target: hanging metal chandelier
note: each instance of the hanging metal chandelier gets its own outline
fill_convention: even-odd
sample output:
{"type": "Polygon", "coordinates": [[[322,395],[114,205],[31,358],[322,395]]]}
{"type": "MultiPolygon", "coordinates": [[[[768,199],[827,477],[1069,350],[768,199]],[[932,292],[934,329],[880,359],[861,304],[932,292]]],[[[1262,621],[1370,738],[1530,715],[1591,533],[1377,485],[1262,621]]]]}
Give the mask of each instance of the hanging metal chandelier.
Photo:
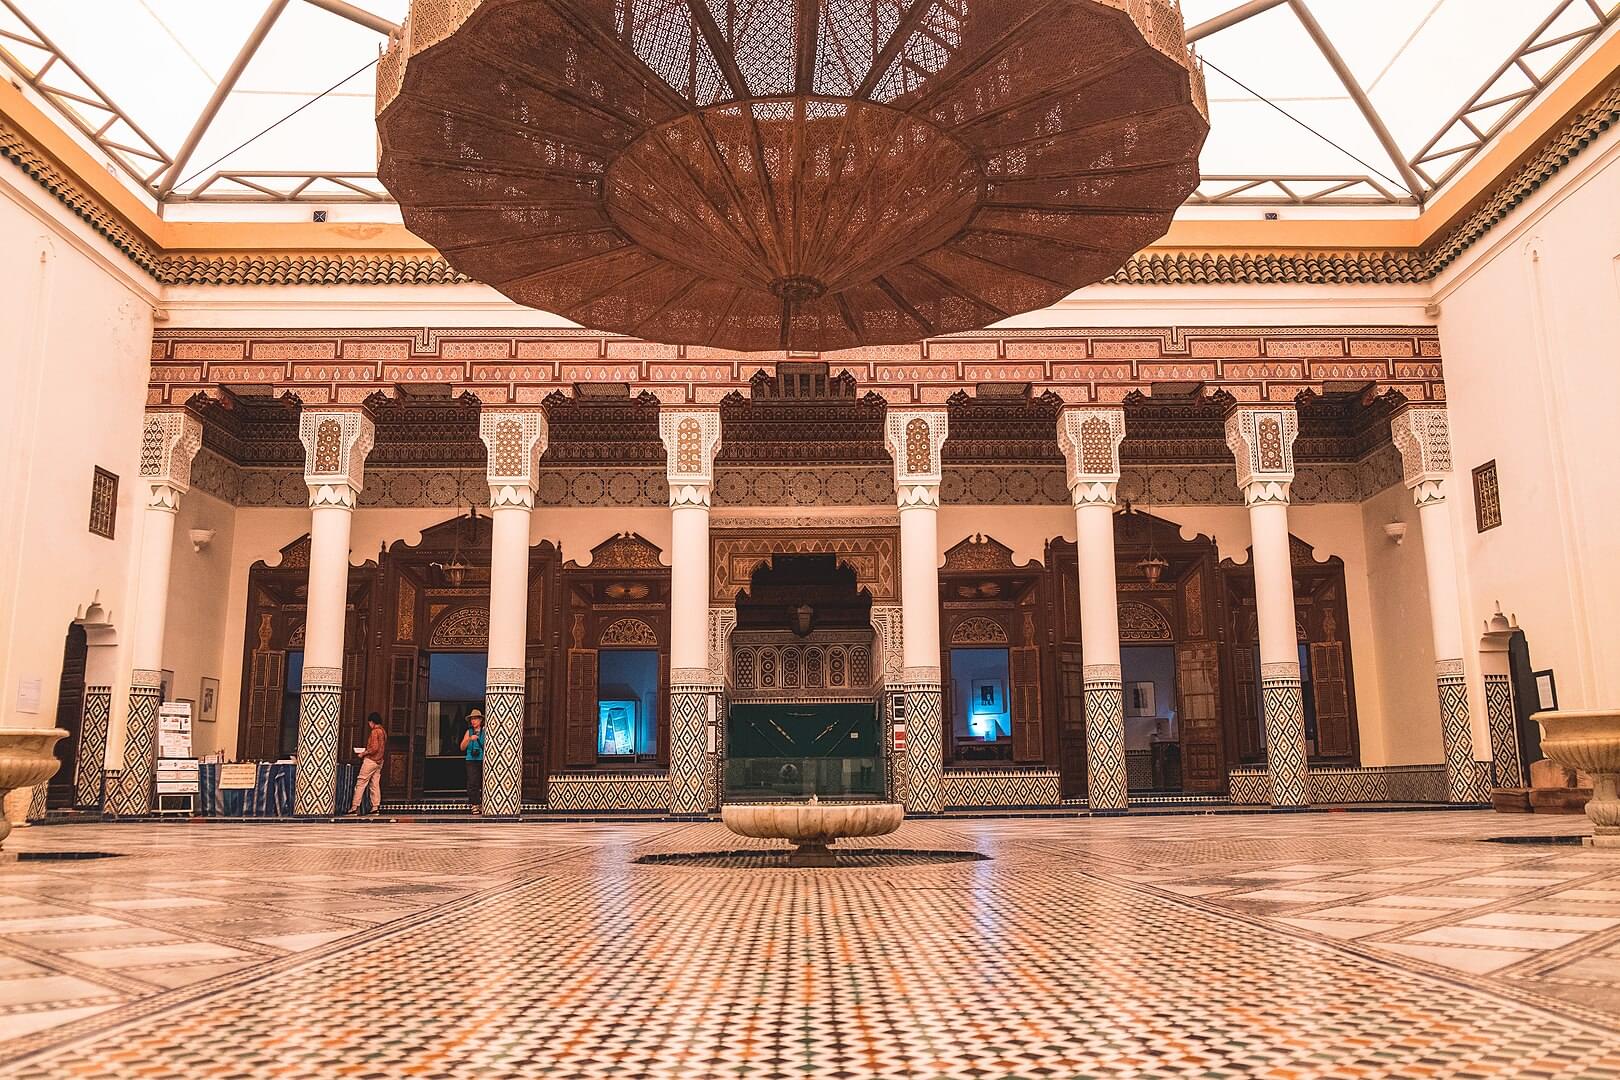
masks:
{"type": "Polygon", "coordinates": [[[380,175],[411,227],[458,269],[523,304],[557,313],[592,328],[671,343],[741,350],[826,350],[903,342],[981,327],[1052,303],[1108,275],[1167,230],[1172,215],[1198,183],[1197,155],[1209,130],[1201,70],[1185,45],[1179,6],[1164,0],[417,0],[379,66],[380,175]]]}

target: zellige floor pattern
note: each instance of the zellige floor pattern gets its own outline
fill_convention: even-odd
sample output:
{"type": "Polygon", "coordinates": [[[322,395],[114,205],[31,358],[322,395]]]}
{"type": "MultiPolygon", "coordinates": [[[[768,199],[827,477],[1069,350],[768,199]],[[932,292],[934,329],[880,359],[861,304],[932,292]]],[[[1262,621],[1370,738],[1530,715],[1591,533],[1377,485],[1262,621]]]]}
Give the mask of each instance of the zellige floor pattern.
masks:
{"type": "Polygon", "coordinates": [[[982,851],[989,861],[829,870],[742,870],[634,863],[644,853],[734,849],[745,845],[715,824],[398,824],[43,827],[13,832],[7,850],[118,850],[117,860],[0,863],[0,1074],[21,1077],[906,1077],[1303,1077],[1620,1078],[1620,854],[1573,847],[1482,843],[1486,836],[1578,833],[1584,821],[1460,812],[915,821],[875,846],[982,851]]]}

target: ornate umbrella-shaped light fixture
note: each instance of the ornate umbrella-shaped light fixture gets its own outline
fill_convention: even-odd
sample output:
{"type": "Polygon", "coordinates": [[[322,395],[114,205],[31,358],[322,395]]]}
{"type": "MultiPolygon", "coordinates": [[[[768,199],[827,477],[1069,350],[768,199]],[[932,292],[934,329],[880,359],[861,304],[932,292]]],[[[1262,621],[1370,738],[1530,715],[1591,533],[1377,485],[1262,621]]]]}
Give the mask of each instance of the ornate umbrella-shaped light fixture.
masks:
{"type": "Polygon", "coordinates": [[[1185,45],[1180,9],[1168,0],[417,0],[379,67],[380,177],[402,206],[406,224],[460,270],[517,300],[596,328],[672,343],[730,348],[822,350],[899,342],[975,328],[1048,305],[1110,273],[1167,230],[1172,214],[1198,183],[1197,155],[1209,128],[1201,72],[1185,45]]]}

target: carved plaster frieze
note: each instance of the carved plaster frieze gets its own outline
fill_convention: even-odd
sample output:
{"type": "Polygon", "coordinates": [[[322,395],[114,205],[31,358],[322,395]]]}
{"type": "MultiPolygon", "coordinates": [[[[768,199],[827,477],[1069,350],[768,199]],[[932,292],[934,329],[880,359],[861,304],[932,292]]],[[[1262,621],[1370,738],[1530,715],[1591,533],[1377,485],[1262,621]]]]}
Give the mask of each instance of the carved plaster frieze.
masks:
{"type": "Polygon", "coordinates": [[[887,413],[885,425],[885,441],[894,464],[896,492],[901,506],[938,505],[938,491],[943,475],[942,449],[948,436],[949,415],[946,409],[916,409],[894,408],[887,413]],[[932,489],[931,497],[920,492],[925,488],[932,489]]]}
{"type": "Polygon", "coordinates": [[[659,413],[659,432],[666,451],[666,475],[669,486],[671,506],[708,506],[715,475],[714,460],[722,441],[721,415],[717,409],[693,410],[667,409],[659,413]]]}
{"type": "Polygon", "coordinates": [[[299,417],[299,434],[305,449],[304,482],[308,489],[310,507],[331,506],[353,508],[364,485],[364,461],[375,443],[375,427],[369,416],[359,410],[307,410],[299,417]]]}
{"type": "Polygon", "coordinates": [[[1113,503],[1116,488],[1121,476],[1120,448],[1125,436],[1125,415],[1122,407],[1065,408],[1058,420],[1058,440],[1066,460],[1068,485],[1075,505],[1113,503]]]}
{"type": "Polygon", "coordinates": [[[148,508],[171,512],[177,509],[180,496],[191,488],[193,461],[202,444],[202,424],[194,415],[187,410],[170,409],[147,411],[143,429],[140,468],[140,476],[148,486],[148,508]]]}
{"type": "Polygon", "coordinates": [[[1241,405],[1230,414],[1226,422],[1226,441],[1234,456],[1237,469],[1237,483],[1249,505],[1273,502],[1288,503],[1290,485],[1295,473],[1293,447],[1298,435],[1298,414],[1292,405],[1241,405]]]}
{"type": "Polygon", "coordinates": [[[480,436],[486,448],[486,476],[492,508],[513,507],[532,509],[538,484],[539,462],[548,445],[548,430],[545,415],[541,410],[487,409],[480,414],[480,436]]]}

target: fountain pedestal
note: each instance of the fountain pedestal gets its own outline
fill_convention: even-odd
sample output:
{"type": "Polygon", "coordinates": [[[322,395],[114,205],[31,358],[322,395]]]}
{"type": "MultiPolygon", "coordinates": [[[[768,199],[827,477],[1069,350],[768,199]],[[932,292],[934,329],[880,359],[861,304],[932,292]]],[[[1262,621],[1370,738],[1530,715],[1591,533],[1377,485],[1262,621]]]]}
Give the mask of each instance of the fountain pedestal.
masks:
{"type": "Polygon", "coordinates": [[[887,835],[897,830],[904,819],[904,808],[897,804],[861,803],[822,803],[814,798],[808,802],[731,804],[722,808],[722,822],[734,833],[752,838],[785,840],[795,845],[795,850],[789,857],[789,866],[828,867],[837,865],[836,856],[829,845],[843,838],[887,835]]]}
{"type": "MultiPolygon", "coordinates": [[[[54,753],[55,744],[70,733],[62,729],[33,729],[9,727],[0,727],[0,801],[13,790],[30,787],[44,782],[57,772],[59,765],[54,753]]],[[[13,826],[5,815],[0,814],[0,847],[13,826]]]]}
{"type": "Polygon", "coordinates": [[[1534,718],[1542,727],[1542,750],[1553,762],[1586,772],[1593,779],[1593,792],[1585,811],[1594,826],[1594,835],[1586,843],[1596,847],[1620,849],[1620,711],[1537,712],[1534,718]]]}

